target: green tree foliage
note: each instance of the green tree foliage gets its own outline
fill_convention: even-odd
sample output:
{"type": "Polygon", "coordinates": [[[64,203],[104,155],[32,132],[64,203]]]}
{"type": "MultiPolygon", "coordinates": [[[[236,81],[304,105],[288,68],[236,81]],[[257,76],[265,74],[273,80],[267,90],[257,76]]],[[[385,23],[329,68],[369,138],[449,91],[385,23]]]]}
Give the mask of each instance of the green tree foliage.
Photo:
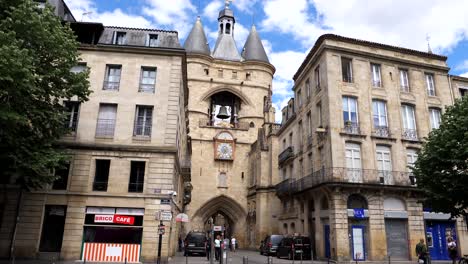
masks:
{"type": "Polygon", "coordinates": [[[51,7],[40,8],[30,0],[1,0],[0,5],[0,182],[7,182],[12,178],[27,188],[37,188],[54,180],[52,173],[53,169],[60,166],[67,157],[65,151],[57,147],[57,140],[68,131],[64,126],[66,115],[61,100],[72,98],[79,101],[87,100],[89,93],[88,72],[78,73],[73,73],[69,70],[79,63],[78,44],[72,31],[68,25],[62,23],[59,17],[55,16],[51,7]]]}
{"type": "Polygon", "coordinates": [[[463,99],[458,99],[454,105],[446,108],[446,110],[442,117],[442,121],[439,129],[433,130],[424,144],[418,156],[414,170],[417,180],[418,187],[422,189],[425,195],[427,204],[433,211],[440,212],[451,213],[453,217],[465,214],[465,209],[468,209],[468,98],[466,95],[463,99]]]}

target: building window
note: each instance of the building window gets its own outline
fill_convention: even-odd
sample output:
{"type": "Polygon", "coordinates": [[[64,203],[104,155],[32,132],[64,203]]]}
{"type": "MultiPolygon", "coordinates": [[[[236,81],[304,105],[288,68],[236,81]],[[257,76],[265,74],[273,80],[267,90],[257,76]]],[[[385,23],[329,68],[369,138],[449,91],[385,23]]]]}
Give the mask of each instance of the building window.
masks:
{"type": "Polygon", "coordinates": [[[371,64],[372,81],[372,85],[375,87],[380,87],[382,86],[381,77],[381,66],[378,64],[371,64]]]}
{"type": "Polygon", "coordinates": [[[222,69],[218,69],[218,78],[223,78],[223,70],[222,69]]]}
{"type": "Polygon", "coordinates": [[[310,98],[311,90],[310,80],[308,78],[305,83],[306,95],[308,100],[310,98]]]}
{"type": "Polygon", "coordinates": [[[93,184],[93,191],[107,191],[108,186],[108,182],[110,167],[110,160],[98,159],[96,159],[95,164],[96,165],[95,170],[95,176],[93,184]]]}
{"type": "Polygon", "coordinates": [[[126,43],[126,32],[115,32],[114,35],[114,44],[117,45],[125,45],[126,43]]]}
{"type": "Polygon", "coordinates": [[[425,75],[426,81],[427,91],[429,96],[436,96],[434,81],[434,76],[435,75],[426,73],[425,75]]]}
{"type": "Polygon", "coordinates": [[[361,150],[360,145],[353,143],[346,143],[345,148],[345,153],[346,165],[348,181],[351,182],[362,182],[361,167],[361,150]]]}
{"type": "Polygon", "coordinates": [[[312,174],[314,171],[313,167],[314,169],[313,158],[312,153],[311,151],[308,155],[309,166],[308,169],[309,174],[312,174]]]}
{"type": "Polygon", "coordinates": [[[289,146],[293,146],[293,134],[292,131],[289,135],[289,146]]]}
{"type": "Polygon", "coordinates": [[[320,91],[321,87],[320,74],[320,66],[317,66],[314,71],[314,77],[316,89],[316,92],[320,91]]]}
{"type": "Polygon", "coordinates": [[[294,179],[295,178],[294,175],[294,167],[292,163],[289,167],[290,169],[290,174],[289,175],[290,179],[294,179]]]}
{"type": "Polygon", "coordinates": [[[323,127],[322,112],[322,107],[321,102],[319,102],[316,107],[317,109],[318,126],[318,127],[322,128],[323,127]]]}
{"type": "Polygon", "coordinates": [[[347,96],[343,97],[343,114],[344,122],[345,126],[350,125],[357,125],[358,123],[357,101],[357,99],[352,97],[348,97],[347,96]]]}
{"type": "Polygon", "coordinates": [[[380,100],[373,100],[373,119],[374,127],[386,127],[388,126],[387,117],[386,103],[384,101],[380,100]]]}
{"type": "Polygon", "coordinates": [[[159,43],[158,36],[157,34],[150,34],[149,33],[148,38],[147,46],[152,47],[157,47],[159,43]]]}
{"type": "Polygon", "coordinates": [[[406,150],[407,162],[407,169],[409,173],[409,178],[412,185],[415,185],[416,183],[416,179],[414,175],[412,173],[413,166],[417,159],[417,150],[413,149],[408,149],[406,150]]]}
{"type": "Polygon", "coordinates": [[[232,74],[232,79],[237,79],[237,71],[233,71],[232,74]]]}
{"type": "Polygon", "coordinates": [[[287,149],[286,148],[286,139],[283,139],[283,150],[287,149]]]}
{"type": "Polygon", "coordinates": [[[468,87],[459,87],[460,96],[463,97],[467,95],[468,95],[468,87]]]}
{"type": "Polygon", "coordinates": [[[282,180],[286,180],[288,178],[287,175],[287,169],[285,168],[283,168],[282,173],[282,180]]]}
{"type": "Polygon", "coordinates": [[[251,78],[252,74],[249,72],[247,72],[246,75],[246,80],[251,80],[251,78]]]}
{"type": "Polygon", "coordinates": [[[70,168],[70,164],[69,162],[65,164],[63,164],[63,167],[56,168],[55,171],[55,176],[58,178],[53,182],[52,189],[55,190],[66,190],[67,188],[68,181],[70,168]]]}
{"type": "Polygon", "coordinates": [[[312,136],[312,126],[311,113],[309,113],[311,112],[307,113],[307,136],[310,137],[312,136]]]}
{"type": "Polygon", "coordinates": [[[87,64],[85,63],[78,63],[78,64],[72,67],[70,71],[75,74],[83,72],[87,70],[87,64]]]}
{"type": "Polygon", "coordinates": [[[154,93],[155,89],[156,77],[156,68],[152,67],[142,67],[141,69],[141,73],[139,91],[140,92],[154,93]]]}
{"type": "Polygon", "coordinates": [[[410,91],[409,82],[409,77],[408,70],[402,69],[400,69],[400,83],[401,91],[405,92],[409,92],[410,91]]]}
{"type": "Polygon", "coordinates": [[[119,90],[120,79],[121,73],[121,65],[106,65],[106,72],[104,84],[103,89],[106,90],[119,90]]]}
{"type": "Polygon", "coordinates": [[[300,88],[297,92],[297,96],[296,94],[298,104],[298,108],[300,108],[302,105],[302,96],[300,88]]]}
{"type": "Polygon", "coordinates": [[[128,192],[135,192],[139,193],[143,192],[144,179],[145,173],[145,162],[143,161],[131,161],[130,177],[128,189],[128,192]]]}
{"type": "Polygon", "coordinates": [[[205,75],[208,76],[209,76],[209,70],[210,69],[206,68],[204,70],[205,75]]]}
{"type": "Polygon", "coordinates": [[[116,121],[117,105],[113,104],[101,104],[99,110],[99,111],[96,130],[96,137],[113,137],[115,128],[116,121]]]}
{"type": "Polygon", "coordinates": [[[304,142],[303,137],[303,124],[301,119],[298,124],[298,141],[300,149],[302,149],[304,143],[302,142],[304,142]]]}
{"type": "Polygon", "coordinates": [[[416,127],[415,114],[414,107],[410,105],[402,105],[401,108],[403,124],[403,137],[407,139],[411,139],[416,140],[417,138],[417,131],[416,127]]]}
{"type": "Polygon", "coordinates": [[[136,109],[136,113],[134,131],[134,136],[140,136],[151,137],[152,125],[152,117],[153,107],[151,106],[137,106],[136,109]]]}
{"type": "Polygon", "coordinates": [[[220,174],[219,172],[218,179],[218,187],[222,188],[226,188],[228,187],[227,182],[227,176],[225,172],[221,172],[220,174]]]}
{"type": "Polygon", "coordinates": [[[431,108],[429,109],[430,119],[431,129],[437,129],[440,127],[441,117],[441,113],[439,109],[435,108],[431,108]]]}
{"type": "Polygon", "coordinates": [[[80,102],[72,101],[65,101],[64,103],[66,110],[66,114],[67,116],[65,126],[68,129],[72,132],[76,132],[78,120],[78,116],[79,112],[80,102]]]}
{"type": "Polygon", "coordinates": [[[376,153],[377,167],[380,180],[381,183],[388,184],[393,184],[393,179],[391,173],[392,169],[391,158],[391,151],[389,147],[385,146],[377,146],[376,149],[376,153]]]}
{"type": "Polygon", "coordinates": [[[302,178],[304,175],[304,173],[303,160],[301,160],[303,159],[299,160],[299,178],[302,178]]]}
{"type": "Polygon", "coordinates": [[[343,82],[353,83],[352,65],[352,61],[351,59],[342,57],[341,59],[342,69],[342,76],[343,82]]]}

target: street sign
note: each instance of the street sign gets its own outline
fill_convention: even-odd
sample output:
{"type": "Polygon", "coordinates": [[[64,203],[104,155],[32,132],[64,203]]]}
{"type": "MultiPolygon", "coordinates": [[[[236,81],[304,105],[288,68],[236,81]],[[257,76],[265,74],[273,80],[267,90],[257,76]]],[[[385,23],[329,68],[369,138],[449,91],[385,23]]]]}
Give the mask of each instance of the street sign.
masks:
{"type": "Polygon", "coordinates": [[[172,212],[170,211],[161,211],[160,214],[160,220],[165,221],[171,221],[172,219],[172,212]]]}
{"type": "Polygon", "coordinates": [[[171,201],[170,199],[161,199],[160,202],[160,204],[169,205],[171,201]]]}
{"type": "Polygon", "coordinates": [[[181,213],[177,215],[176,218],[176,222],[185,222],[185,223],[189,222],[189,218],[187,214],[181,213]]]}
{"type": "Polygon", "coordinates": [[[158,229],[158,234],[160,235],[164,235],[165,233],[165,226],[164,225],[160,225],[158,229]]]}
{"type": "Polygon", "coordinates": [[[221,226],[214,226],[213,229],[213,231],[223,231],[223,227],[221,226]]]}

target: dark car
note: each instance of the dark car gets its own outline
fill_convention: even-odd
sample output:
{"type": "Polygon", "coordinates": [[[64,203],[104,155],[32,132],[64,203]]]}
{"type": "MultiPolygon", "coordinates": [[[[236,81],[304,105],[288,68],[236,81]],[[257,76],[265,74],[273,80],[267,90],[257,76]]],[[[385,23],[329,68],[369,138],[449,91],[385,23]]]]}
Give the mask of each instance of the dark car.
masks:
{"type": "Polygon", "coordinates": [[[185,248],[185,255],[191,255],[195,253],[203,255],[206,255],[205,244],[206,246],[207,238],[204,232],[189,232],[186,237],[184,242],[185,248]]]}
{"type": "Polygon", "coordinates": [[[297,236],[295,237],[286,237],[282,239],[276,251],[276,255],[278,258],[282,258],[286,257],[290,260],[294,258],[296,260],[302,259],[305,260],[311,259],[311,242],[309,237],[301,236],[297,236]]]}
{"type": "Polygon", "coordinates": [[[276,251],[279,244],[283,238],[283,235],[270,235],[266,237],[265,238],[262,242],[261,246],[260,247],[260,254],[263,255],[272,255],[276,254],[276,251]]]}

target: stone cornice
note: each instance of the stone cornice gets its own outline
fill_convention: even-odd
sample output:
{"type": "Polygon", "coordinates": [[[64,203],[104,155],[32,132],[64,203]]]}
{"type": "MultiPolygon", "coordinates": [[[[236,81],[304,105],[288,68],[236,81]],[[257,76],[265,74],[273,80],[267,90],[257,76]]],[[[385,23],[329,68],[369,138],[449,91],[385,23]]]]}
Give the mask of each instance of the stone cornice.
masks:
{"type": "Polygon", "coordinates": [[[60,140],[59,144],[67,148],[71,149],[88,150],[111,151],[136,152],[162,153],[176,154],[178,152],[177,147],[173,146],[144,146],[138,145],[116,144],[90,143],[74,142],[64,140],[60,140]]]}

